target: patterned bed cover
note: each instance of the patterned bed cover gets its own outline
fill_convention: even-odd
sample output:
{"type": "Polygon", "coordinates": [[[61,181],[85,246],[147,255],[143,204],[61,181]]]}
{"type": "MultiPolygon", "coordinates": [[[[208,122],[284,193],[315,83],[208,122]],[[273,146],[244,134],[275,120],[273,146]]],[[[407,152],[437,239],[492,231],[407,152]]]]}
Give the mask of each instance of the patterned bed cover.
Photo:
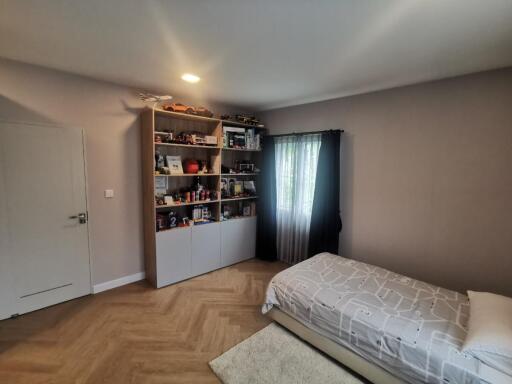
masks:
{"type": "Polygon", "coordinates": [[[405,381],[412,383],[474,384],[491,382],[481,378],[489,368],[470,355],[460,352],[465,336],[469,310],[468,298],[461,294],[405,277],[381,268],[327,253],[322,253],[281,272],[272,279],[267,290],[263,314],[275,306],[308,327],[349,349],[405,381]]]}

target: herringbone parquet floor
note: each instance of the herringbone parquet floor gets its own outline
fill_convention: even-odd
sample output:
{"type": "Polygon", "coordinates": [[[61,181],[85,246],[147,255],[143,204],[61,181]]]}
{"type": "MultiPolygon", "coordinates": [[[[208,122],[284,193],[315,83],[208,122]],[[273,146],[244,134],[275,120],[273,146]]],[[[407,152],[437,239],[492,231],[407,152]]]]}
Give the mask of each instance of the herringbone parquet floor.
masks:
{"type": "Polygon", "coordinates": [[[272,276],[287,266],[281,263],[269,263],[257,260],[251,260],[158,290],[153,289],[145,282],[135,283],[96,295],[89,296],[0,322],[0,383],[56,384],[60,383],[109,384],[150,383],[219,383],[206,363],[267,325],[270,321],[260,313],[266,287],[272,276]]]}

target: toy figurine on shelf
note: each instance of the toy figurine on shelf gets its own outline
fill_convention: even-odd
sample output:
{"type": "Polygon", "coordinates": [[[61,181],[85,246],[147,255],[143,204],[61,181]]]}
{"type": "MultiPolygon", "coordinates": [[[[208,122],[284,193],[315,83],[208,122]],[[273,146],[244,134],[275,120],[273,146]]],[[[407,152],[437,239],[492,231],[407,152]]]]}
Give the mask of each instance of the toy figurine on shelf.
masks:
{"type": "Polygon", "coordinates": [[[204,161],[199,160],[198,162],[199,166],[198,174],[208,174],[208,168],[206,162],[204,161]]]}
{"type": "Polygon", "coordinates": [[[155,152],[155,170],[159,170],[161,168],[165,166],[165,160],[163,155],[158,152],[155,152]]]}
{"type": "Polygon", "coordinates": [[[163,196],[155,196],[155,204],[158,206],[164,206],[165,204],[165,200],[163,196]]]}
{"type": "Polygon", "coordinates": [[[165,134],[165,142],[168,143],[173,143],[174,141],[174,134],[173,132],[169,132],[166,136],[165,134]]]}

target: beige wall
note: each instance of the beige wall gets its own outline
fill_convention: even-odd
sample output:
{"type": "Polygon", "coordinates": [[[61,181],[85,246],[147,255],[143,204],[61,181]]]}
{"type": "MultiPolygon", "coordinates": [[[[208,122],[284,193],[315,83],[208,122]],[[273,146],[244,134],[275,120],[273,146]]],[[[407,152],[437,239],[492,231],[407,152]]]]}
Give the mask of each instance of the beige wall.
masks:
{"type": "Polygon", "coordinates": [[[344,224],[341,240],[342,255],[378,265],[423,280],[461,291],[468,289],[487,290],[512,295],[512,68],[494,71],[351,97],[269,111],[263,116],[272,133],[333,129],[343,129],[342,198],[341,202],[344,224]]]}
{"type": "MultiPolygon", "coordinates": [[[[143,271],[142,204],[140,156],[140,130],[138,116],[143,104],[137,97],[136,91],[125,87],[6,60],[0,59],[0,118],[10,120],[52,123],[81,127],[85,130],[88,179],[88,207],[90,218],[89,225],[93,267],[92,272],[94,285],[143,271]],[[115,199],[105,199],[102,192],[107,188],[115,190],[115,199]]],[[[214,106],[217,112],[225,111],[226,107],[214,106]]],[[[187,102],[191,100],[178,99],[187,102]]]]}

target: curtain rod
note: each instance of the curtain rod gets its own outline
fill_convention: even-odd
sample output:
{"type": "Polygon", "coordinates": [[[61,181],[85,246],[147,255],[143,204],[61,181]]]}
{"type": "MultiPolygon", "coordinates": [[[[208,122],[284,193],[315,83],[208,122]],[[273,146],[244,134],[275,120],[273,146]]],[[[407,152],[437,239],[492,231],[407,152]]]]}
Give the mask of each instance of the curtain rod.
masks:
{"type": "Polygon", "coordinates": [[[328,130],[316,131],[300,132],[296,132],[283,134],[269,135],[268,136],[274,137],[293,136],[299,136],[313,134],[320,134],[331,131],[339,131],[344,134],[344,130],[336,129],[338,130],[328,130]]]}

